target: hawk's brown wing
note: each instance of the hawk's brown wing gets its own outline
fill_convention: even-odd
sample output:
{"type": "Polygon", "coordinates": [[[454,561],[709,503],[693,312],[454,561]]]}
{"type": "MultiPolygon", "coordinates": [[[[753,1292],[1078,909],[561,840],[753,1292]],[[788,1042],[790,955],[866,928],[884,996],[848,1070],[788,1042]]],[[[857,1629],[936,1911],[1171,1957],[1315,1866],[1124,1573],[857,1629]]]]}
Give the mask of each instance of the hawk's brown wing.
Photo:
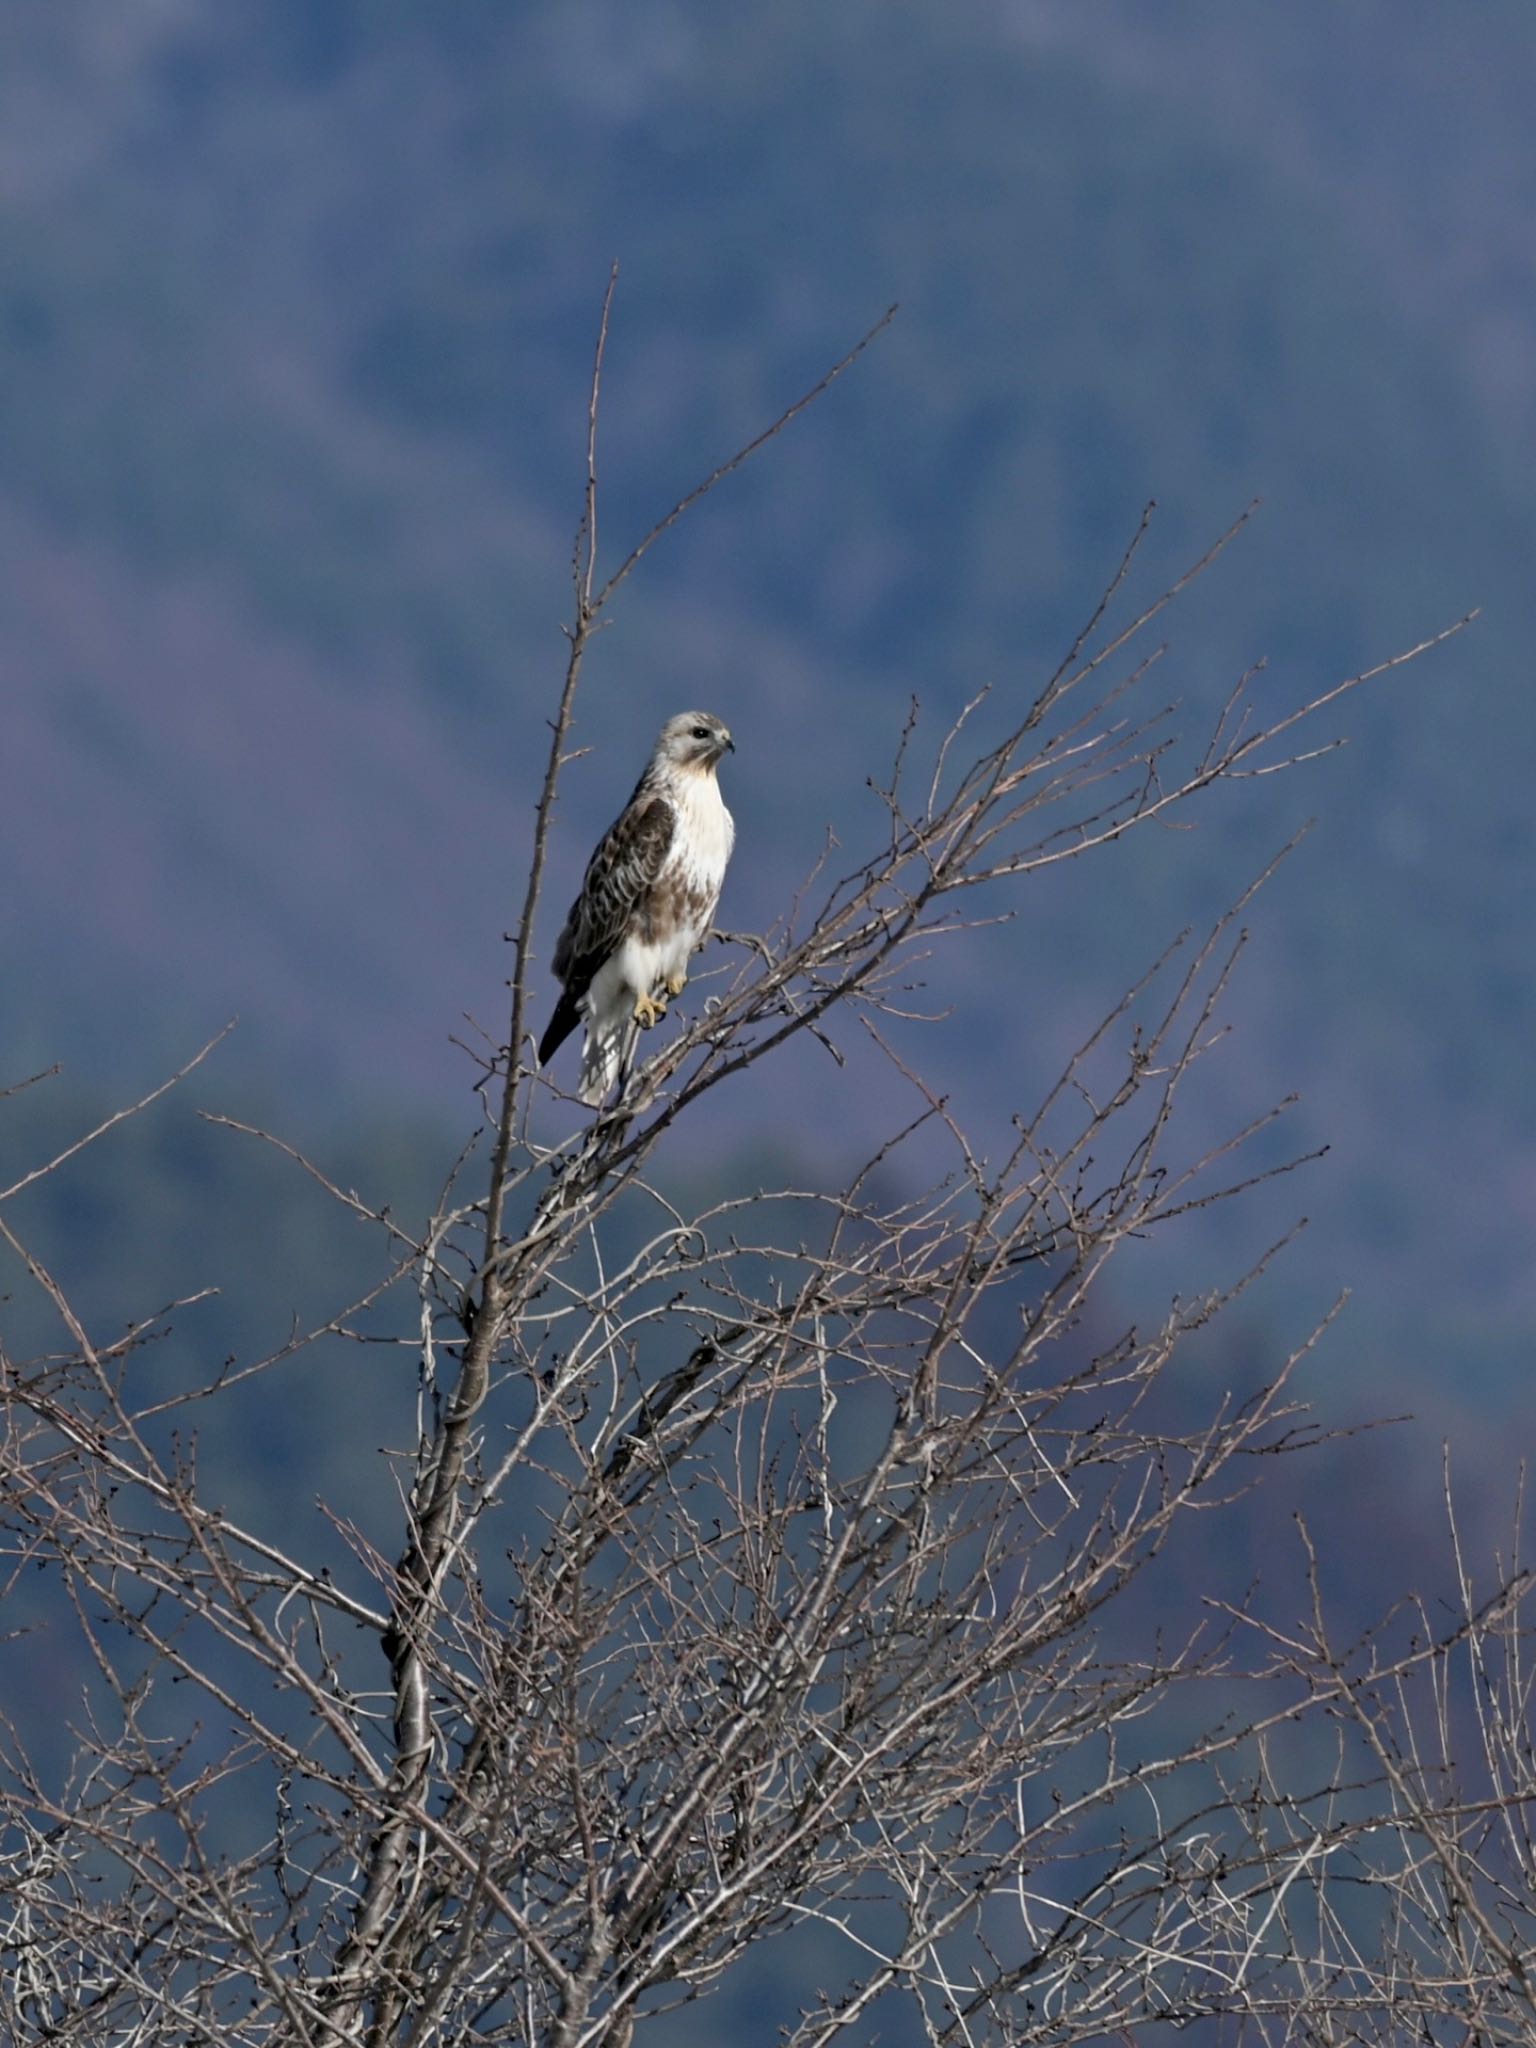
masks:
{"type": "Polygon", "coordinates": [[[635,910],[660,873],[675,832],[676,818],[672,804],[659,794],[634,799],[603,838],[589,861],[581,892],[572,907],[555,949],[553,971],[565,983],[561,998],[540,1043],[538,1058],[544,1064],[580,1021],[580,1006],[596,973],[623,938],[635,910]]]}

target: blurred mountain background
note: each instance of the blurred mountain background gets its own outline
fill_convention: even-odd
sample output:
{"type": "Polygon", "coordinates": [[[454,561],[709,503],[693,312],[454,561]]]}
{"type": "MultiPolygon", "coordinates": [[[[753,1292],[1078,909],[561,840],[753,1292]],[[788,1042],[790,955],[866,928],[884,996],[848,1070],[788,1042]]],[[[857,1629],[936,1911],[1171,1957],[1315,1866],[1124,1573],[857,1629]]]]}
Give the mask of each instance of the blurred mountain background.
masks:
{"type": "MultiPolygon", "coordinates": [[[[1134,590],[1151,598],[1258,496],[1260,515],[1170,615],[1158,688],[1193,735],[1257,659],[1261,700],[1287,706],[1483,608],[1476,626],[1329,715],[1347,748],[1026,890],[1016,922],[954,953],[926,1067],[987,1131],[1033,1100],[1089,1024],[1180,927],[1216,916],[1306,818],[1317,826],[1252,910],[1253,941],[1193,1130],[1214,1135],[1299,1089],[1290,1143],[1328,1160],[1187,1232],[1144,1282],[1193,1290],[1236,1268],[1304,1209],[1314,1226],[1220,1343],[1272,1361],[1346,1283],[1356,1298],[1306,1385],[1330,1422],[1412,1409],[1422,1423],[1350,1445],[1348,1510],[1380,1537],[1432,1523],[1438,1435],[1488,1499],[1527,1439],[1536,1297],[1536,956],[1533,951],[1536,587],[1536,19],[1513,0],[1461,11],[1297,0],[1284,11],[1101,0],[708,7],[697,0],[569,0],[559,8],[385,0],[11,0],[0,20],[0,822],[8,889],[0,1080],[62,1060],[64,1075],[2,1106],[3,1184],[178,1065],[235,1012],[240,1028],[183,1092],[22,1202],[20,1221],[93,1314],[114,1325],[204,1283],[226,1289],[168,1342],[249,1355],[369,1265],[348,1219],[193,1112],[211,1105],[264,1119],[373,1200],[422,1205],[477,1118],[464,1012],[496,1039],[533,788],[561,663],[595,318],[611,260],[622,265],[604,397],[602,534],[610,564],[685,490],[807,387],[895,299],[900,317],[826,400],[654,550],[590,661],[543,942],[662,716],[698,701],[738,733],[727,789],[742,833],[724,920],[744,930],[770,922],[834,829],[852,859],[880,819],[864,781],[886,768],[911,697],[933,731],[984,683],[1005,700],[1038,687],[1089,612],[1150,497],[1160,504],[1134,590]]],[[[769,1152],[810,1172],[853,1158],[883,1113],[822,1063],[786,1123],[782,1085],[745,1086],[680,1169],[752,1180],[769,1152]]],[[[356,1404],[379,1365],[356,1358],[254,1438],[306,1498],[330,1482],[314,1403],[356,1404]]]]}

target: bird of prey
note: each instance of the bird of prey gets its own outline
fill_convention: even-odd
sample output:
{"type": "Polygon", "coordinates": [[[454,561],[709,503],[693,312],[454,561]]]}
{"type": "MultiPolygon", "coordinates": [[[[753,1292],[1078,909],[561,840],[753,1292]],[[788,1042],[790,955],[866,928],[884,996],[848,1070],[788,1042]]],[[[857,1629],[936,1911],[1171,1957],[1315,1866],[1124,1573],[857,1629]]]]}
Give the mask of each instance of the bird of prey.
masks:
{"type": "Polygon", "coordinates": [[[652,1026],[686,984],[689,960],[708,935],[734,840],[734,824],[721,796],[715,769],[734,743],[724,722],[709,713],[687,711],[668,719],[629,803],[598,844],[556,946],[552,969],[564,988],[537,1051],[543,1065],[581,1020],[586,1025],[578,1094],[589,1106],[597,1106],[627,1073],[638,1031],[652,1026]]]}

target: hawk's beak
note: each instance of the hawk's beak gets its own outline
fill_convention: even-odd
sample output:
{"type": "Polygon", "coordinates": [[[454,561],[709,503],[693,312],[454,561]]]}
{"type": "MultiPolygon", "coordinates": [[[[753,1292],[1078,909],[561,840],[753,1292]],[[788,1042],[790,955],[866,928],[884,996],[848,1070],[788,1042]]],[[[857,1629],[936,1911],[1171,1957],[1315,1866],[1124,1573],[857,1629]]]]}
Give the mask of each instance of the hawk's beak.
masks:
{"type": "Polygon", "coordinates": [[[724,750],[734,753],[735,749],[733,739],[728,734],[724,736],[724,750]]]}

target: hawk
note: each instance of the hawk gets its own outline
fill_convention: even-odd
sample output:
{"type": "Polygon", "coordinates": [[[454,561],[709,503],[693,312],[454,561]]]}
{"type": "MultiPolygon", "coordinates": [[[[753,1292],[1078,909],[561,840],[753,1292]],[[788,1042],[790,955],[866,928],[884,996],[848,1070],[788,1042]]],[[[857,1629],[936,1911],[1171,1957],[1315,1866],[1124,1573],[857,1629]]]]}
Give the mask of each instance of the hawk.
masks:
{"type": "Polygon", "coordinates": [[[586,1025],[578,1094],[590,1106],[598,1105],[627,1072],[638,1031],[654,1025],[686,984],[688,963],[708,935],[734,840],[734,824],[721,796],[715,769],[734,743],[724,722],[709,713],[686,711],[671,718],[661,730],[649,763],[626,807],[598,844],[556,946],[552,969],[564,988],[537,1050],[543,1065],[582,1020],[586,1025]]]}

